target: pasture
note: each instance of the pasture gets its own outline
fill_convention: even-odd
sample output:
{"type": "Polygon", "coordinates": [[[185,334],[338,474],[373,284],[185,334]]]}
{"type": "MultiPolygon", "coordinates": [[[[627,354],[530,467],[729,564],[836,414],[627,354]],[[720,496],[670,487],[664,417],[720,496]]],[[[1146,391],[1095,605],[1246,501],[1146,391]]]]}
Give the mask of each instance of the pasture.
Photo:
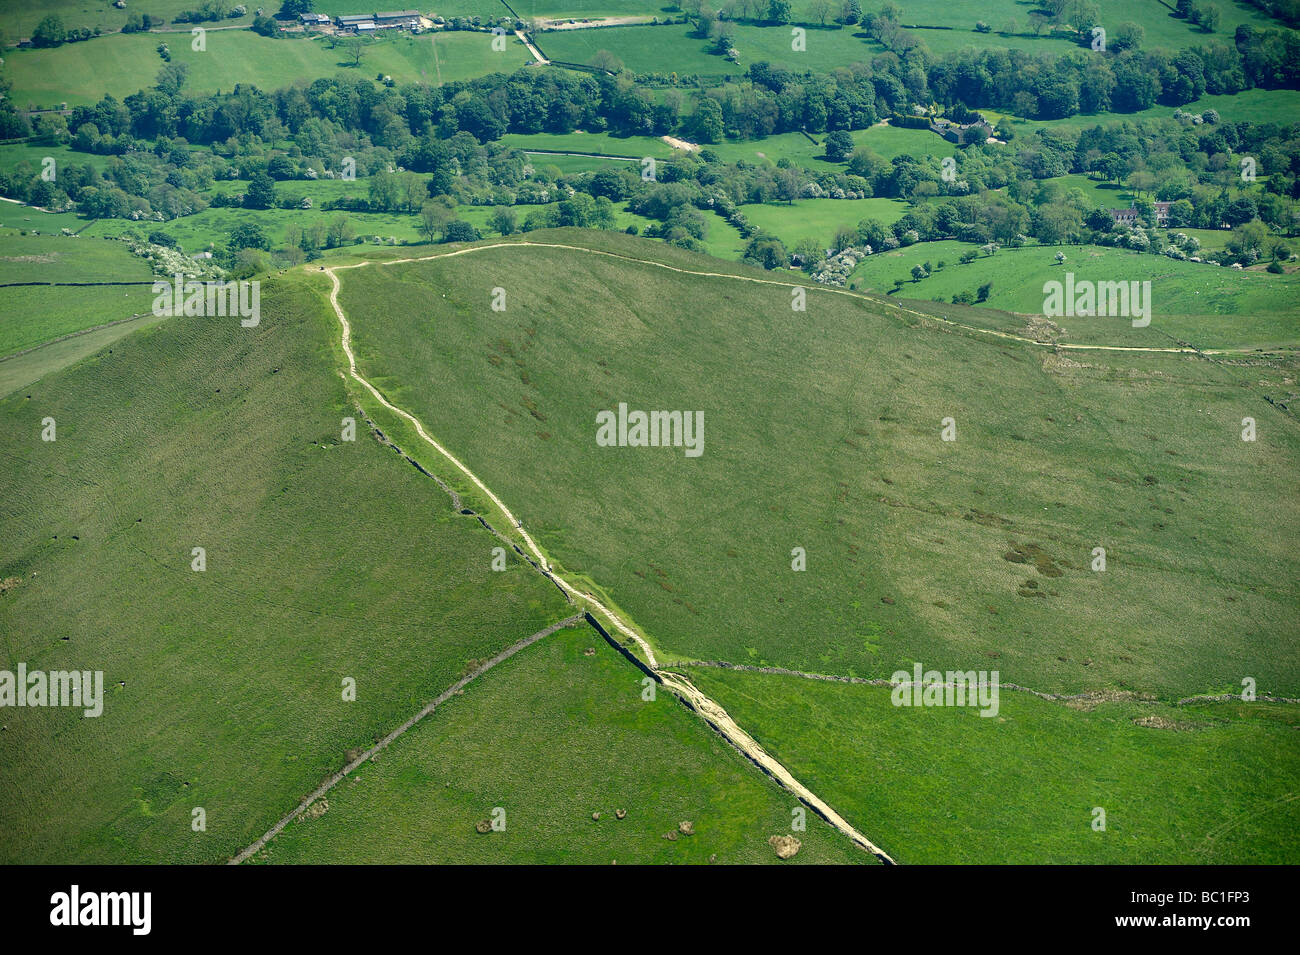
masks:
{"type": "Polygon", "coordinates": [[[470,662],[483,658],[571,613],[554,588],[519,559],[491,571],[493,538],[474,520],[455,513],[445,492],[369,435],[362,420],[354,443],[341,440],[341,420],[358,414],[339,377],[331,342],[338,333],[314,280],[296,278],[267,283],[260,326],[248,330],[232,319],[176,318],[111,343],[107,348],[0,401],[3,486],[26,489],[0,513],[1,628],[7,634],[4,668],[102,670],[106,697],[99,719],[65,709],[6,710],[0,742],[0,854],[7,862],[220,862],[257,837],[330,772],[453,683],[470,662]],[[41,441],[42,420],[57,422],[57,441],[41,441]],[[206,810],[206,832],[190,829],[195,807],[206,810]],[[205,570],[193,570],[194,547],[206,548],[205,570]],[[344,678],[356,680],[356,702],[343,698],[344,678]]]}
{"type": "MultiPolygon", "coordinates": [[[[1151,281],[1151,324],[1136,329],[1127,317],[1052,316],[1057,340],[1092,344],[1168,346],[1181,339],[1203,348],[1269,348],[1292,345],[1300,338],[1300,311],[1295,304],[1300,277],[1294,273],[1274,276],[1259,266],[1245,271],[1102,246],[1035,246],[997,251],[992,257],[981,254],[971,263],[962,265],[957,257],[975,248],[965,243],[945,241],[923,243],[867,257],[850,279],[860,289],[884,293],[892,290],[899,298],[951,301],[952,296],[992,282],[986,307],[1009,313],[974,322],[1007,331],[1023,331],[1027,315],[1043,316],[1046,281],[1065,282],[1065,273],[1073,273],[1076,282],[1151,281]],[[927,263],[932,267],[929,277],[913,281],[911,268],[927,263]],[[1057,265],[1055,255],[1065,253],[1066,261],[1057,265]]],[[[966,309],[963,322],[981,310],[966,309]]]]}
{"type": "MultiPolygon", "coordinates": [[[[379,762],[365,767],[329,794],[326,814],[292,825],[254,861],[284,864],[319,863],[689,864],[778,862],[767,838],[791,831],[791,810],[798,802],[750,765],[666,691],[644,702],[640,674],[586,625],[555,633],[492,670],[386,750],[379,762]],[[504,831],[479,834],[474,827],[497,807],[504,809],[504,831]],[[681,821],[692,822],[693,835],[679,833],[681,821]]],[[[870,863],[875,861],[811,814],[794,863],[870,863]]]]}
{"type": "Polygon", "coordinates": [[[558,565],[632,616],[664,654],[866,676],[886,675],[915,659],[966,665],[996,650],[1006,677],[1040,689],[1119,688],[1184,695],[1234,683],[1247,671],[1280,691],[1296,686],[1295,573],[1288,543],[1300,514],[1281,482],[1300,446],[1291,418],[1264,399],[1294,391],[1294,362],[1210,362],[1179,356],[1088,352],[1060,362],[1046,349],[955,332],[881,302],[810,289],[807,313],[792,312],[790,287],[675,274],[626,256],[707,272],[755,273],[623,236],[564,231],[530,234],[528,241],[591,245],[621,258],[542,248],[493,249],[439,261],[345,272],[341,302],[352,318],[362,371],[413,412],[510,503],[558,565]],[[708,420],[708,451],[693,459],[674,449],[601,448],[594,441],[595,414],[622,401],[634,408],[703,409],[708,420]],[[1242,417],[1256,417],[1268,441],[1242,442],[1242,417]],[[492,288],[505,287],[514,305],[497,314],[487,306],[492,288]],[[1105,574],[1087,569],[1097,545],[1112,555],[1105,574]],[[795,546],[808,554],[808,572],[791,571],[795,546]],[[961,438],[943,441],[942,420],[958,421],[961,438]],[[1133,389],[1142,391],[1141,415],[1131,409],[1133,389]]]}
{"type": "MultiPolygon", "coordinates": [[[[889,689],[702,668],[684,670],[796,773],[904,864],[1294,864],[1300,856],[1293,841],[1281,836],[1300,823],[1294,792],[1300,780],[1300,713],[1294,705],[1233,704],[1172,707],[1119,700],[1072,707],[1011,691],[1000,692],[998,716],[984,719],[976,710],[951,707],[894,707],[889,689]],[[1093,829],[1094,808],[1105,810],[1105,831],[1093,829]]],[[[1000,661],[988,659],[982,668],[994,670],[1000,661]]]]}
{"type": "Polygon", "coordinates": [[[164,64],[156,49],[160,42],[168,43],[172,62],[190,67],[185,89],[193,93],[231,91],[237,83],[246,83],[268,90],[289,86],[300,80],[346,72],[372,80],[378,74],[391,75],[397,83],[423,82],[437,85],[496,72],[512,72],[532,60],[524,46],[512,35],[504,52],[491,49],[492,35],[479,32],[451,32],[413,36],[406,34],[366,41],[361,65],[355,68],[342,45],[332,50],[324,39],[299,36],[269,39],[245,30],[209,30],[205,51],[193,50],[190,35],[152,34],[112,35],[50,49],[9,51],[3,71],[13,84],[12,97],[17,104],[46,107],[64,102],[72,106],[94,104],[107,93],[119,99],[152,85],[164,64]]]}

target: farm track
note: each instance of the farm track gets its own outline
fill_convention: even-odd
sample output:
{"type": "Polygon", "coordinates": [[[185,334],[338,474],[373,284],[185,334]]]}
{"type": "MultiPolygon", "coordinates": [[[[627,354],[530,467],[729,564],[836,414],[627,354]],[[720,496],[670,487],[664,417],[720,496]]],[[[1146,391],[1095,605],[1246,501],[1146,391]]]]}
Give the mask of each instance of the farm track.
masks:
{"type": "MultiPolygon", "coordinates": [[[[1055,350],[1189,354],[1204,356],[1257,354],[1253,349],[1199,349],[1192,346],[1126,346],[1044,342],[1007,332],[971,326],[845,289],[808,283],[786,282],[754,276],[687,269],[648,259],[562,243],[547,243],[524,240],[481,245],[423,256],[321,268],[331,280],[330,303],[341,325],[341,344],[348,361],[348,375],[368,391],[378,403],[413,426],[417,434],[483,493],[521,537],[539,570],[571,598],[595,612],[640,649],[649,671],[732,745],[860,847],[888,865],[896,861],[867,838],[802,783],[751,736],[719,705],[681,674],[661,667],[649,642],[617,613],[586,591],[579,590],[552,570],[544,553],[501,499],[468,467],[428,433],[417,417],[389,402],[377,388],[359,373],[351,342],[351,327],[337,299],[342,285],[337,273],[349,269],[407,264],[458,257],[481,251],[521,247],[545,248],[585,253],[697,277],[726,279],[787,289],[800,288],[840,295],[871,303],[886,304],[924,321],[930,321],[965,332],[1055,350]]],[[[1009,684],[1007,689],[1022,690],[1047,699],[1069,699],[1009,684]]],[[[791,675],[817,679],[840,679],[790,671],[791,675]]]]}
{"type": "MultiPolygon", "coordinates": [[[[799,780],[732,719],[723,707],[708,697],[684,676],[661,668],[651,645],[616,613],[587,592],[579,590],[553,571],[543,552],[514,515],[489,487],[462,462],[428,433],[418,418],[388,401],[378,389],[359,373],[351,341],[351,327],[337,298],[342,285],[336,272],[373,265],[377,267],[458,256],[483,249],[520,246],[536,246],[584,251],[647,264],[660,264],[579,247],[557,244],[518,242],[475,247],[430,256],[377,263],[365,262],[324,269],[332,284],[329,300],[341,327],[341,344],[349,365],[348,374],[384,407],[413,426],[419,436],[448,461],[488,498],[520,536],[535,559],[540,571],[580,605],[584,604],[639,647],[649,670],[660,682],[700,716],[732,745],[854,843],[886,864],[894,864],[895,860],[860,832],[799,780]]],[[[709,275],[671,267],[665,267],[686,274],[709,275]]]]}
{"type": "Polygon", "coordinates": [[[405,722],[382,738],[379,742],[351,761],[341,770],[331,775],[261,837],[229,860],[227,864],[239,865],[258,852],[291,822],[302,815],[315,801],[323,797],[341,781],[371,759],[470,683],[488,671],[534,643],[560,630],[577,625],[585,620],[583,615],[577,614],[560,621],[504,649],[455,683],[405,722]]]}
{"type": "Polygon", "coordinates": [[[789,289],[802,288],[808,291],[835,294],[870,303],[886,305],[925,321],[930,321],[976,335],[983,335],[1052,350],[1185,354],[1205,356],[1234,355],[1256,355],[1261,353],[1255,348],[1203,349],[1189,345],[1167,346],[1124,346],[1042,341],[1008,332],[974,326],[912,309],[892,301],[841,288],[809,282],[787,282],[741,274],[691,270],[648,259],[574,245],[521,240],[512,242],[499,242],[425,256],[333,267],[324,270],[332,276],[334,270],[355,268],[367,265],[390,265],[415,263],[504,248],[521,247],[545,248],[579,252],[638,264],[696,277],[719,278],[789,289]]]}

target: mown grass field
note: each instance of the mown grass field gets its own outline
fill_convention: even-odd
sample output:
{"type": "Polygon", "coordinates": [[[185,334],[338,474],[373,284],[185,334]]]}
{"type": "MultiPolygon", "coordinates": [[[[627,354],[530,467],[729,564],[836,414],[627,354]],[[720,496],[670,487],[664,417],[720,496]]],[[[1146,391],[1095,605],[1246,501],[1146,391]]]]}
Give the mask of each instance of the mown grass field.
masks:
{"type": "MultiPolygon", "coordinates": [[[[814,141],[801,133],[786,133],[750,141],[730,141],[711,145],[707,147],[728,162],[746,161],[775,163],[783,158],[812,169],[845,171],[846,165],[825,161],[824,135],[814,141]]],[[[881,158],[888,160],[905,153],[918,158],[928,155],[949,155],[952,149],[942,138],[927,130],[907,129],[878,124],[865,130],[851,132],[855,145],[868,147],[881,158]]]]}
{"type": "Polygon", "coordinates": [[[149,313],[153,299],[149,286],[71,288],[45,287],[0,288],[0,355],[8,355],[81,330],[149,313]]]}
{"type": "Polygon", "coordinates": [[[118,282],[151,280],[152,274],[146,261],[131,254],[124,243],[94,239],[54,236],[30,236],[0,235],[0,285],[23,282],[118,282]]]}
{"type": "Polygon", "coordinates": [[[299,80],[332,75],[343,70],[372,80],[378,72],[392,76],[397,83],[420,82],[439,84],[497,72],[512,72],[532,59],[523,44],[510,35],[506,51],[491,50],[492,36],[478,31],[386,37],[368,42],[360,68],[352,67],[343,48],[331,49],[324,40],[299,36],[271,40],[246,30],[209,30],[206,35],[206,51],[192,50],[190,33],[114,35],[45,50],[11,50],[5,58],[4,73],[13,83],[12,99],[20,105],[50,106],[64,101],[73,106],[97,102],[106,92],[119,99],[152,85],[164,62],[156,51],[159,42],[167,42],[174,62],[190,66],[185,88],[191,92],[227,91],[241,82],[267,90],[289,86],[299,80]]]}
{"type": "Polygon", "coordinates": [[[804,239],[812,239],[822,243],[824,247],[830,247],[837,229],[844,227],[854,228],[863,219],[874,219],[889,226],[907,212],[909,207],[905,201],[883,198],[861,199],[797,199],[790,203],[747,204],[740,207],[752,225],[780,237],[789,249],[804,239]]]}
{"type": "MultiPolygon", "coordinates": [[[[387,749],[379,761],[362,769],[327,795],[328,811],[318,818],[291,824],[255,861],[279,863],[466,863],[609,864],[757,863],[778,861],[767,839],[790,831],[796,800],[751,765],[665,691],[652,702],[642,701],[641,676],[588,626],[555,633],[495,668],[387,749]],[[473,827],[497,806],[505,810],[505,831],[479,835],[473,827]],[[696,834],[665,839],[683,820],[692,822],[696,834]]],[[[875,860],[810,813],[794,863],[863,863],[875,860]]]]}
{"type": "MultiPolygon", "coordinates": [[[[993,282],[986,307],[1022,315],[1043,315],[1046,281],[1064,282],[1067,271],[1078,281],[1151,281],[1152,316],[1149,326],[1137,328],[1125,317],[1061,317],[1050,320],[1060,328],[1057,340],[1093,344],[1168,346],[1180,339],[1202,348],[1267,347],[1294,345],[1300,338],[1300,310],[1296,304],[1300,274],[1273,275],[1260,268],[1237,270],[1204,263],[1181,262],[1162,256],[1098,246],[1031,246],[1018,249],[1003,249],[962,266],[958,256],[972,248],[969,244],[943,241],[923,243],[867,257],[855,272],[851,281],[862,289],[888,293],[901,278],[900,298],[951,301],[952,295],[993,282]],[[947,262],[942,271],[932,270],[930,277],[913,282],[910,271],[917,264],[947,262]],[[1058,251],[1067,255],[1063,265],[1054,261],[1058,251]]],[[[1024,330],[1026,321],[1016,315],[978,315],[983,309],[962,309],[962,320],[1011,332],[1024,330]]]]}
{"type": "Polygon", "coordinates": [[[80,330],[149,312],[152,299],[148,285],[86,287],[14,286],[10,283],[33,282],[150,282],[153,277],[145,261],[131,254],[122,243],[92,239],[45,236],[0,235],[0,358],[80,330]]]}
{"type": "MultiPolygon", "coordinates": [[[[149,0],[145,3],[128,5],[125,9],[114,8],[109,0],[42,0],[40,4],[25,3],[20,0],[0,0],[0,20],[3,24],[8,42],[13,43],[21,37],[28,37],[36,25],[45,17],[52,14],[59,16],[67,28],[100,28],[105,31],[116,31],[126,24],[129,14],[137,10],[172,21],[176,16],[197,6],[192,0],[149,0]]],[[[252,23],[254,6],[245,17],[222,20],[221,25],[247,25],[252,23]]],[[[188,29],[188,25],[173,25],[169,24],[172,29],[188,29]]]]}
{"type": "Polygon", "coordinates": [[[735,63],[709,51],[710,41],[693,36],[693,25],[670,24],[543,32],[534,38],[548,59],[588,64],[598,51],[610,51],[633,73],[664,73],[743,76],[753,62],[767,61],[784,69],[825,71],[859,62],[867,63],[877,51],[846,29],[808,29],[805,51],[792,50],[791,27],[767,27],[732,23],[730,30],[741,58],[735,63]]]}
{"type": "Polygon", "coordinates": [[[95,328],[62,338],[55,339],[20,353],[13,353],[0,359],[0,397],[4,397],[74,363],[94,354],[123,336],[166,320],[148,311],[136,318],[129,318],[103,328],[95,328]]]}
{"type": "Polygon", "coordinates": [[[691,680],[716,699],[790,769],[902,863],[975,864],[1295,864],[1300,853],[1289,835],[1300,821],[1295,793],[1300,782],[1300,713],[1294,705],[1240,703],[1174,707],[1115,701],[1080,710],[1008,690],[1000,693],[998,717],[985,718],[963,707],[893,707],[889,689],[713,669],[687,668],[691,680]],[[1095,807],[1105,809],[1105,832],[1092,829],[1095,807]]]}
{"type": "Polygon", "coordinates": [[[356,443],[340,442],[341,419],[357,415],[336,372],[332,324],[319,294],[297,279],[264,288],[262,325],[247,330],[231,319],[177,318],[115,342],[95,356],[0,401],[3,485],[13,489],[0,510],[3,666],[102,669],[107,700],[97,720],[66,709],[6,710],[0,742],[0,856],[11,862],[219,862],[252,840],[344,761],[348,748],[367,746],[452,683],[467,666],[571,613],[552,586],[516,559],[498,574],[490,570],[492,540],[474,520],[457,515],[438,486],[370,438],[362,422],[356,443]],[[193,807],[207,812],[207,832],[190,831],[193,807]],[[191,549],[206,547],[207,569],[193,572],[191,549]],[[357,680],[357,702],[342,700],[343,677],[357,680]],[[39,439],[45,417],[57,422],[57,442],[39,439]]]}
{"type": "MultiPolygon", "coordinates": [[[[341,301],[352,317],[361,369],[395,402],[413,411],[513,508],[555,561],[627,611],[666,655],[878,677],[922,659],[927,666],[967,668],[996,654],[1005,678],[1045,690],[1117,688],[1180,696],[1238,685],[1242,675],[1255,676],[1264,692],[1289,692],[1297,687],[1296,570],[1289,542],[1300,527],[1300,509],[1286,482],[1300,448],[1293,420],[1264,397],[1293,401],[1294,362],[1212,362],[1181,356],[1086,353],[1063,362],[1043,348],[946,331],[880,303],[810,290],[807,313],[792,312],[789,288],[683,275],[621,259],[530,247],[482,251],[444,261],[345,272],[341,301]],[[688,459],[680,448],[598,448],[594,415],[622,401],[637,409],[703,410],[707,421],[705,454],[688,459]],[[1256,418],[1262,439],[1241,441],[1241,419],[1256,418]],[[504,314],[488,308],[495,287],[512,296],[504,314]],[[1104,574],[1087,569],[1097,545],[1109,554],[1104,574]],[[808,571],[791,570],[793,547],[806,548],[808,571]],[[957,441],[940,440],[945,416],[957,423],[957,441]]],[[[705,271],[747,271],[626,237],[559,231],[551,239],[705,271]]]]}
{"type": "MultiPolygon", "coordinates": [[[[952,31],[918,30],[914,32],[935,52],[949,48],[944,40],[936,39],[945,33],[967,34],[966,42],[973,46],[986,47],[1008,46],[1008,38],[998,34],[974,34],[974,25],[983,20],[996,31],[1002,31],[1012,19],[1016,21],[1017,31],[1031,36],[1009,38],[1042,42],[1047,40],[1047,31],[1039,38],[1032,37],[1028,16],[1033,8],[1013,0],[909,0],[903,6],[903,23],[933,26],[952,26],[952,31]]],[[[1217,33],[1208,35],[1188,21],[1174,17],[1174,4],[1159,0],[1151,3],[1135,4],[1117,0],[1096,0],[1102,24],[1138,23],[1144,30],[1143,47],[1149,49],[1160,47],[1171,50],[1203,45],[1216,39],[1231,38],[1239,24],[1248,23],[1257,29],[1277,25],[1275,21],[1245,4],[1227,3],[1220,5],[1221,18],[1217,33]]]]}

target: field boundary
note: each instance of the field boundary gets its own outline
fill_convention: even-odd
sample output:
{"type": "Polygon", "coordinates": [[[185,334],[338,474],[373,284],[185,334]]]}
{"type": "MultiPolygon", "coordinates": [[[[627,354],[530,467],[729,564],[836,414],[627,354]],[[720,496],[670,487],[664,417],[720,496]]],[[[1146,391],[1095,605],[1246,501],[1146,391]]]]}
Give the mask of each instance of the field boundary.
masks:
{"type": "MultiPolygon", "coordinates": [[[[372,266],[379,267],[457,256],[488,248],[542,246],[583,251],[636,261],[632,258],[564,244],[516,242],[464,248],[421,258],[357,263],[324,268],[332,283],[329,300],[341,327],[341,345],[349,365],[349,375],[369,392],[380,404],[412,425],[420,437],[451,463],[487,496],[519,534],[535,557],[542,572],[580,603],[585,602],[607,620],[613,627],[636,643],[645,655],[647,667],[654,676],[738,750],[855,844],[886,864],[895,864],[895,860],[839,815],[833,808],[795,778],[787,768],[772,756],[720,706],[682,675],[661,670],[650,644],[618,615],[589,593],[577,589],[551,570],[549,562],[540,548],[496,494],[463,463],[428,433],[418,418],[388,401],[377,388],[359,373],[351,341],[351,327],[338,300],[341,284],[338,271],[372,266]]],[[[662,266],[675,271],[691,274],[688,270],[662,266]]]]}
{"type": "Polygon", "coordinates": [[[1107,345],[1042,341],[1008,332],[974,326],[906,307],[893,301],[838,287],[812,282],[789,282],[734,273],[692,270],[630,255],[568,244],[518,240],[469,246],[451,251],[424,256],[322,267],[332,277],[335,270],[353,269],[370,265],[381,266],[417,263],[496,249],[523,247],[544,248],[582,252],[658,268],[680,274],[709,278],[720,278],[790,289],[796,288],[844,296],[865,302],[885,305],[926,321],[932,321],[973,334],[989,336],[1053,350],[1188,354],[1201,356],[1224,355],[1260,355],[1260,351],[1252,348],[1202,349],[1191,346],[1151,346],[1107,345]]]}
{"type": "MultiPolygon", "coordinates": [[[[1000,690],[1027,693],[1049,702],[1062,702],[1110,699],[1114,698],[1149,705],[1187,706],[1209,703],[1243,702],[1238,695],[1230,694],[1204,694],[1190,696],[1171,702],[1139,695],[1128,691],[1088,691],[1076,693],[1051,693],[1012,683],[990,683],[978,681],[967,685],[976,688],[996,687],[1000,690]]],[[[675,662],[672,666],[708,668],[799,678],[808,680],[880,687],[914,686],[912,682],[896,683],[884,677],[870,678],[816,673],[785,668],[733,663],[725,661],[692,660],[675,662]]],[[[1300,704],[1300,699],[1265,694],[1258,696],[1254,702],[1300,704]]],[[[942,683],[937,685],[947,687],[956,684],[942,683]]]]}
{"type": "Polygon", "coordinates": [[[291,822],[302,815],[314,802],[324,796],[346,777],[359,768],[463,689],[467,685],[502,662],[544,638],[562,629],[575,626],[585,620],[584,614],[575,614],[513,644],[500,652],[459,680],[398,727],[383,737],[380,741],[328,778],[302,800],[296,808],[284,816],[262,836],[229,860],[227,864],[239,865],[261,850],[291,822]]]}

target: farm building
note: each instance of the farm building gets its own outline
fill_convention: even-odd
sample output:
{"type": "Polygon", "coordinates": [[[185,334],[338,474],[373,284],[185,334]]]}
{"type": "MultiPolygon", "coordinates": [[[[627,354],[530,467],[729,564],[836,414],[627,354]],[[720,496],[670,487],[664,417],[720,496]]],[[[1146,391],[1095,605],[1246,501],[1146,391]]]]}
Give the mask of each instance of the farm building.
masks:
{"type": "Polygon", "coordinates": [[[405,27],[414,25],[418,26],[421,15],[418,11],[412,10],[391,12],[382,12],[375,14],[376,24],[381,27],[405,27]]]}
{"type": "MultiPolygon", "coordinates": [[[[1115,224],[1133,225],[1137,222],[1138,214],[1136,208],[1132,207],[1125,209],[1114,209],[1108,210],[1115,224]]],[[[1164,201],[1158,201],[1153,203],[1155,211],[1156,225],[1162,227],[1167,225],[1170,202],[1164,201]]]]}
{"type": "Polygon", "coordinates": [[[364,24],[369,29],[374,30],[374,19],[373,14],[360,14],[356,15],[347,15],[338,17],[335,22],[340,29],[347,30],[359,30],[364,24]]]}
{"type": "Polygon", "coordinates": [[[317,13],[304,13],[299,15],[300,22],[308,26],[328,25],[331,21],[328,15],[317,13]]]}

